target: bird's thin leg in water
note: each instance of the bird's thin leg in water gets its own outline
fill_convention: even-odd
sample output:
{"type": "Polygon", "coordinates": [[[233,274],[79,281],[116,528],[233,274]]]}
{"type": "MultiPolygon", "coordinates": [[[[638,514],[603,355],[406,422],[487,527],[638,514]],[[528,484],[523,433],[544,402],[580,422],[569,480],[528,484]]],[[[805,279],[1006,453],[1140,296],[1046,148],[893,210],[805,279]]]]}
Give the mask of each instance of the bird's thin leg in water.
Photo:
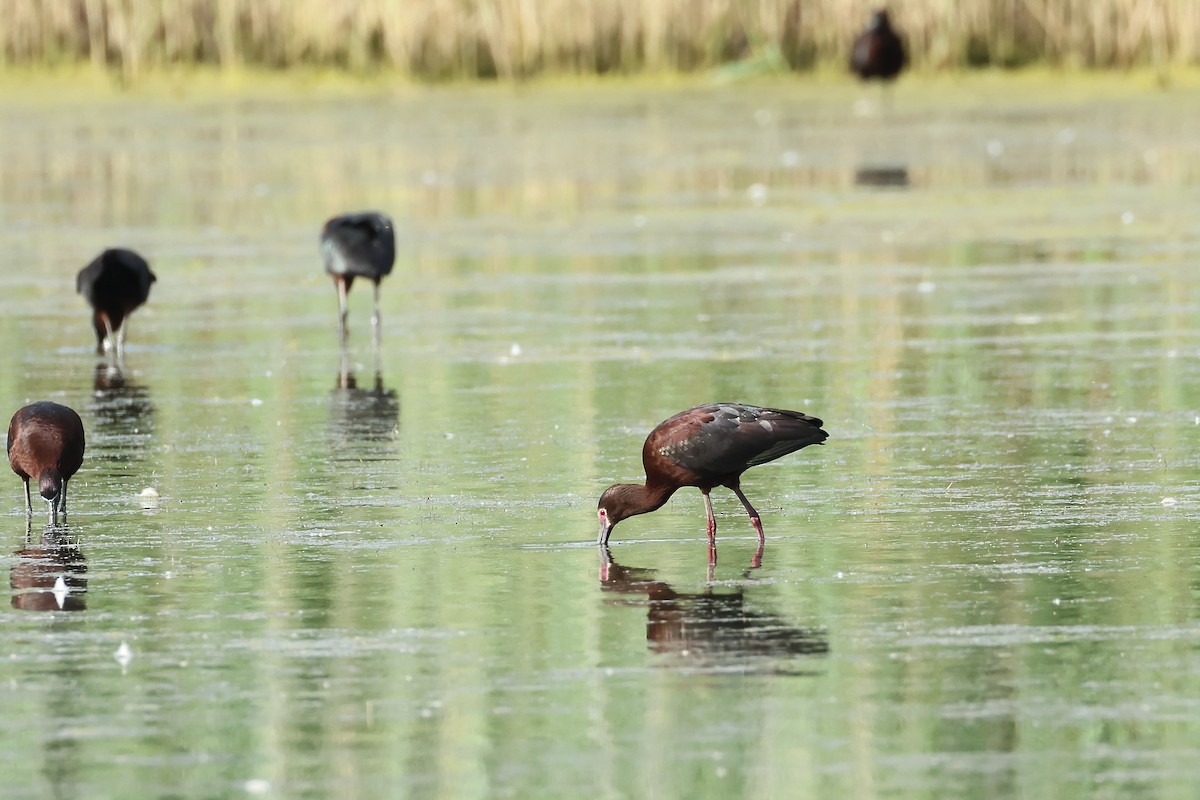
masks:
{"type": "Polygon", "coordinates": [[[27,518],[32,519],[32,512],[31,497],[28,478],[25,480],[26,510],[27,518]]]}
{"type": "Polygon", "coordinates": [[[707,520],[708,547],[709,575],[709,580],[712,580],[712,571],[717,562],[716,535],[716,521],[713,511],[710,493],[709,491],[703,491],[707,520]]]}
{"type": "Polygon", "coordinates": [[[48,524],[52,526],[57,525],[58,518],[57,497],[55,497],[48,501],[49,507],[49,519],[48,524]]]}
{"type": "Polygon", "coordinates": [[[348,310],[347,297],[348,288],[344,277],[339,276],[335,278],[335,282],[338,294],[339,310],[339,342],[344,347],[346,343],[346,327],[348,310]]]}
{"type": "Polygon", "coordinates": [[[745,507],[750,517],[750,519],[758,535],[760,544],[765,541],[765,536],[759,515],[741,490],[739,486],[735,485],[730,487],[745,507]]]}
{"type": "Polygon", "coordinates": [[[64,478],[58,499],[59,507],[63,516],[65,521],[67,513],[67,505],[66,501],[68,480],[64,478]]]}
{"type": "Polygon", "coordinates": [[[124,347],[125,335],[128,319],[122,321],[121,326],[115,331],[116,352],[116,356],[118,363],[122,363],[124,352],[124,347]]]}
{"type": "Polygon", "coordinates": [[[707,532],[710,545],[710,548],[715,547],[716,523],[709,491],[703,491],[704,500],[707,518],[707,532]]]}
{"type": "Polygon", "coordinates": [[[381,340],[381,323],[380,300],[380,283],[377,279],[374,284],[374,312],[372,318],[372,324],[376,347],[380,346],[381,340]]]}
{"type": "Polygon", "coordinates": [[[760,538],[760,540],[751,561],[750,568],[753,569],[757,569],[761,567],[762,563],[762,558],[764,550],[764,543],[760,538]]]}
{"type": "Polygon", "coordinates": [[[103,322],[106,333],[104,340],[101,346],[102,351],[107,354],[115,345],[114,334],[108,314],[102,314],[101,318],[103,322]]]}

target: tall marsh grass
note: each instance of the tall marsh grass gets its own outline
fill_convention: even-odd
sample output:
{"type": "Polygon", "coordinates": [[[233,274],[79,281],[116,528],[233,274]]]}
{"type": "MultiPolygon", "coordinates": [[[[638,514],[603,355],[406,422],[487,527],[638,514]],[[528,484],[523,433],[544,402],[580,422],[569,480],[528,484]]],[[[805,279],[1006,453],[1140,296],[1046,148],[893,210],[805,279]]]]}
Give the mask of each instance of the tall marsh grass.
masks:
{"type": "MultiPolygon", "coordinates": [[[[484,77],[518,79],[543,74],[583,74],[696,71],[743,60],[796,69],[844,63],[850,42],[874,4],[861,0],[0,0],[0,65],[33,67],[90,64],[134,77],[147,70],[182,65],[246,66],[278,69],[298,65],[363,71],[398,71],[423,80],[484,77]]],[[[890,4],[894,20],[908,38],[914,64],[932,69],[988,65],[1017,66],[1034,63],[1101,68],[1200,62],[1200,0],[897,0],[890,4]]]]}

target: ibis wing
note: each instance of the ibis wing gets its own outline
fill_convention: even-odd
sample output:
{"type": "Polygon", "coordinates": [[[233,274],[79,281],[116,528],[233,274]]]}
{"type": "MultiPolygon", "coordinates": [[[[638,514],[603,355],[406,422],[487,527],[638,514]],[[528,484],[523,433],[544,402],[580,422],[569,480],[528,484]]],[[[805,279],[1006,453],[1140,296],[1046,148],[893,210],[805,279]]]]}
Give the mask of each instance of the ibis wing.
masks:
{"type": "Polygon", "coordinates": [[[739,474],[750,467],[766,463],[809,445],[823,442],[829,435],[821,429],[822,420],[798,412],[734,404],[714,404],[700,408],[703,414],[692,414],[680,420],[690,429],[671,435],[668,455],[682,467],[703,476],[714,478],[739,474]]]}

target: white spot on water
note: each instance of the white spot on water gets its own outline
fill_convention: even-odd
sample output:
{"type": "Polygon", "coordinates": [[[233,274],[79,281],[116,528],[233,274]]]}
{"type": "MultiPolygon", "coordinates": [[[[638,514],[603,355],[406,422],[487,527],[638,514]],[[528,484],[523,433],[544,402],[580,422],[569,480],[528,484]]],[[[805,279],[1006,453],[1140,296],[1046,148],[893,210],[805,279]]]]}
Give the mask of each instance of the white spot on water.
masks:
{"type": "Polygon", "coordinates": [[[936,282],[925,280],[927,281],[922,281],[917,284],[916,288],[919,293],[928,294],[934,292],[936,288],[936,282]]]}
{"type": "Polygon", "coordinates": [[[119,646],[113,654],[115,659],[123,668],[129,664],[133,657],[133,653],[128,643],[123,640],[119,646]]]}
{"type": "Polygon", "coordinates": [[[992,139],[987,142],[986,149],[988,155],[993,158],[997,158],[1003,154],[1005,150],[1003,142],[997,139],[992,139]]]}
{"type": "Polygon", "coordinates": [[[794,150],[785,150],[781,156],[781,162],[784,167],[796,167],[800,162],[800,154],[794,150]]]}
{"type": "Polygon", "coordinates": [[[258,778],[247,779],[243,784],[243,788],[247,793],[259,795],[268,793],[271,789],[271,784],[269,780],[258,778]]]}
{"type": "Polygon", "coordinates": [[[1135,216],[1131,211],[1127,211],[1121,214],[1121,220],[1123,224],[1128,225],[1134,222],[1135,216]]]}
{"type": "Polygon", "coordinates": [[[60,575],[56,580],[53,587],[53,594],[57,603],[59,608],[63,608],[64,603],[69,591],[64,578],[60,575]]]}
{"type": "Polygon", "coordinates": [[[1134,416],[1128,416],[1125,421],[1129,424],[1136,424],[1138,421],[1138,417],[1134,416]]]}
{"type": "Polygon", "coordinates": [[[263,401],[259,398],[252,398],[250,401],[250,405],[256,407],[263,405],[263,401]]]}
{"type": "Polygon", "coordinates": [[[519,343],[514,342],[510,348],[510,355],[513,357],[519,357],[522,353],[522,349],[519,343]]]}
{"type": "Polygon", "coordinates": [[[636,228],[642,228],[646,226],[647,220],[647,216],[640,214],[633,216],[633,226],[636,228]]]}
{"type": "Polygon", "coordinates": [[[1165,507],[1171,507],[1177,504],[1176,498],[1167,496],[1169,497],[1165,497],[1161,500],[1161,504],[1165,507]]]}
{"type": "Polygon", "coordinates": [[[751,202],[756,205],[763,205],[766,201],[768,194],[768,187],[764,184],[760,183],[756,183],[747,188],[747,195],[751,202]]]}

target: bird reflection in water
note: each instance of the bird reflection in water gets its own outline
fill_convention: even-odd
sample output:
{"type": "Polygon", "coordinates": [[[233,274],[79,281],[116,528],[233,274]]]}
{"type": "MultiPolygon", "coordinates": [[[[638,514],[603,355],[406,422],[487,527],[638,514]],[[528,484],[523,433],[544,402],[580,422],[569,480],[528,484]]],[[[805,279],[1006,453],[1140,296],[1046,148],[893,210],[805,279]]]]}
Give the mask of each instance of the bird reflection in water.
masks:
{"type": "Polygon", "coordinates": [[[81,549],[71,540],[66,525],[46,526],[39,543],[34,544],[31,527],[26,529],[25,547],[15,552],[10,575],[13,608],[31,611],[76,611],[85,609],[86,577],[86,561],[81,549]]]}
{"type": "Polygon", "coordinates": [[[855,186],[870,188],[907,188],[909,184],[909,177],[907,167],[903,165],[867,164],[855,168],[854,180],[855,186]]]}
{"type": "Polygon", "coordinates": [[[331,395],[331,428],[336,437],[344,441],[390,441],[395,437],[399,423],[400,402],[396,391],[385,387],[377,356],[373,383],[368,387],[360,385],[343,351],[335,388],[331,395]]]}
{"type": "Polygon", "coordinates": [[[749,607],[742,587],[730,592],[716,593],[711,586],[699,593],[680,593],[665,582],[654,577],[654,570],[622,566],[614,561],[607,547],[600,546],[600,580],[603,591],[624,595],[645,597],[645,600],[615,601],[620,604],[643,605],[647,608],[647,643],[652,652],[679,657],[694,666],[719,670],[736,668],[740,671],[785,674],[808,674],[811,669],[781,663],[794,657],[823,655],[829,652],[828,636],[824,630],[794,626],[777,616],[749,607]]]}
{"type": "Polygon", "coordinates": [[[106,361],[97,362],[94,373],[92,410],[98,429],[108,436],[149,435],[153,423],[154,407],[147,388],[129,378],[126,373],[119,365],[106,361]]]}

